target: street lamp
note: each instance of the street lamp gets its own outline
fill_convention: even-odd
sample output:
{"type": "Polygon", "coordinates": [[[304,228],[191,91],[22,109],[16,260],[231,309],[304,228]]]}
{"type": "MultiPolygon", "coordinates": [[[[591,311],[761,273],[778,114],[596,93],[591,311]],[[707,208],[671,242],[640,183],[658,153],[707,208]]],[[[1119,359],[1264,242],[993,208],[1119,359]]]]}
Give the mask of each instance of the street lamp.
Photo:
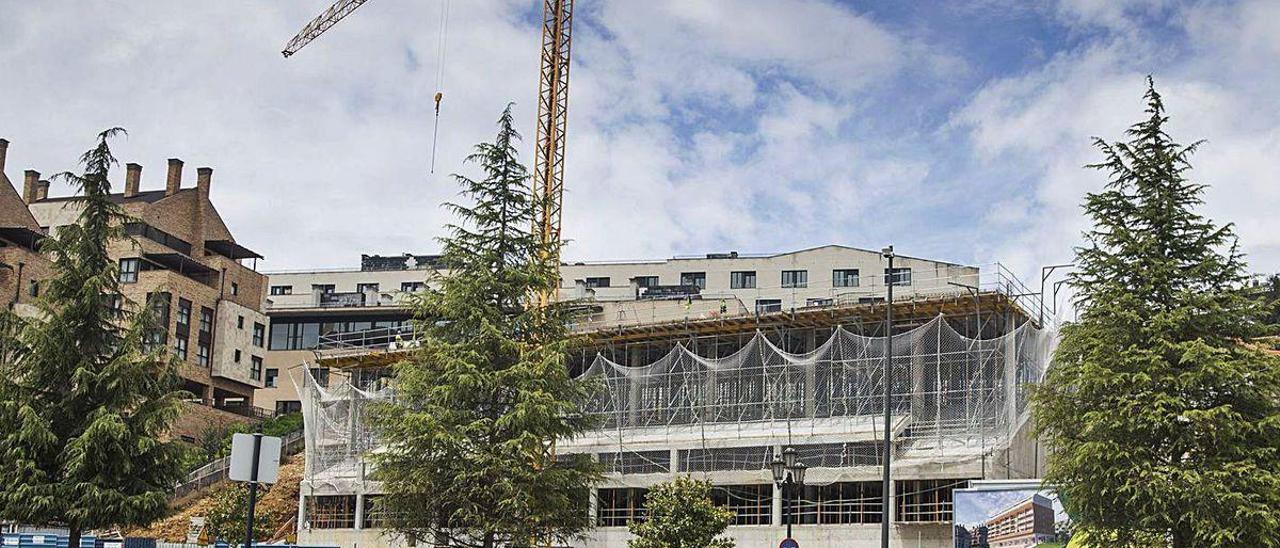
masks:
{"type": "Polygon", "coordinates": [[[883,378],[884,406],[884,423],[883,456],[884,462],[882,488],[882,548],[889,548],[889,495],[891,488],[891,455],[892,451],[890,434],[892,413],[891,404],[891,397],[893,366],[893,289],[899,279],[893,265],[895,256],[893,245],[889,245],[882,250],[882,255],[888,262],[887,274],[885,278],[887,289],[885,346],[885,362],[883,378]]]}
{"type": "Polygon", "coordinates": [[[797,451],[792,447],[788,446],[782,452],[781,458],[775,458],[771,463],[771,470],[775,484],[780,490],[785,503],[783,519],[786,525],[786,539],[792,539],[791,498],[788,493],[788,488],[803,487],[807,465],[797,460],[797,451]]]}

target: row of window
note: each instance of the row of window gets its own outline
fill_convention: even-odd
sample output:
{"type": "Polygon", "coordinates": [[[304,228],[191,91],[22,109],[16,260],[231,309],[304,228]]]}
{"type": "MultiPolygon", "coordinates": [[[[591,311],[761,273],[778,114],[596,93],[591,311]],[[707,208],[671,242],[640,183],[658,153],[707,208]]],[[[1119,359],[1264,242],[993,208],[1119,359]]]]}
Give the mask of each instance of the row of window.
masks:
{"type": "MultiPolygon", "coordinates": [[[[153,270],[155,267],[151,263],[145,262],[138,258],[123,258],[119,260],[118,273],[118,280],[122,283],[137,283],[140,271],[153,270]]],[[[239,295],[239,287],[237,282],[230,282],[230,295],[239,295]]]]}
{"type": "MultiPolygon", "coordinates": [[[[410,281],[400,283],[400,292],[417,292],[426,289],[426,283],[421,281],[410,281]]],[[[269,289],[269,293],[274,296],[283,295],[293,295],[293,285],[272,285],[269,289]]],[[[375,292],[380,291],[380,283],[371,282],[369,283],[357,283],[356,288],[356,293],[375,292]]],[[[317,291],[322,294],[330,294],[336,292],[336,284],[311,284],[311,288],[313,292],[317,291]]]]}
{"type": "MultiPolygon", "coordinates": [[[[785,502],[790,508],[791,523],[800,525],[873,524],[882,520],[882,483],[878,481],[860,482],[839,482],[823,485],[805,485],[798,489],[791,489],[785,502]]],[[[945,479],[941,480],[900,480],[895,482],[895,521],[909,523],[940,523],[953,521],[953,489],[966,487],[970,479],[945,479]]],[[[769,484],[714,486],[710,497],[714,503],[735,513],[734,525],[772,525],[773,486],[769,484]]],[[[641,488],[602,488],[597,491],[596,521],[601,527],[623,526],[632,521],[645,519],[645,497],[648,490],[641,488]]]]}
{"type": "MultiPolygon", "coordinates": [[[[860,269],[833,269],[832,274],[832,287],[841,288],[859,287],[860,283],[860,269]]],[[[808,288],[809,278],[807,270],[782,270],[780,284],[782,288],[808,288]]],[[[731,271],[729,282],[730,289],[757,289],[757,271],[731,271]]],[[[911,285],[911,268],[894,268],[891,272],[887,267],[884,271],[885,278],[891,280],[894,285],[902,286],[911,285]]],[[[706,289],[707,277],[705,272],[685,272],[680,274],[680,285],[695,286],[701,289],[706,289]]],[[[611,287],[611,277],[587,277],[584,281],[587,288],[602,288],[611,287]]],[[[651,287],[659,285],[659,276],[639,276],[631,279],[640,287],[651,287]]]]}
{"type": "MultiPolygon", "coordinates": [[[[883,514],[882,483],[878,481],[839,482],[823,485],[806,485],[790,491],[784,505],[791,510],[783,515],[794,525],[839,525],[880,523],[883,514]]],[[[945,479],[941,480],[900,480],[895,482],[895,521],[901,523],[943,523],[953,521],[953,490],[967,486],[969,479],[945,479]]],[[[712,502],[735,513],[733,525],[772,525],[773,484],[748,484],[714,486],[710,495],[712,502]]],[[[595,519],[599,527],[621,527],[632,521],[646,519],[645,500],[648,490],[641,488],[602,488],[597,490],[595,519]]],[[[320,495],[306,497],[304,527],[315,529],[355,528],[357,499],[356,495],[320,495]]],[[[383,527],[384,517],[377,503],[378,495],[365,495],[362,528],[383,527]]]]}

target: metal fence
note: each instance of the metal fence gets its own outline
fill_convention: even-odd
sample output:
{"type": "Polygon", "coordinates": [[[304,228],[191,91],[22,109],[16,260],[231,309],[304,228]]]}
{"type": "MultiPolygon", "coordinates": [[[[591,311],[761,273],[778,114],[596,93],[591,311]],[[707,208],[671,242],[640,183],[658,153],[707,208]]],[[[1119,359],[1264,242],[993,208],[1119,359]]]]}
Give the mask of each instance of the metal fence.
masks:
{"type": "MultiPolygon", "coordinates": [[[[191,493],[211,486],[226,479],[230,464],[230,456],[217,459],[189,473],[184,481],[176,486],[171,494],[171,498],[181,498],[191,493]]],[[[282,454],[287,455],[297,454],[304,448],[305,438],[303,430],[299,429],[282,436],[282,454]]]]}

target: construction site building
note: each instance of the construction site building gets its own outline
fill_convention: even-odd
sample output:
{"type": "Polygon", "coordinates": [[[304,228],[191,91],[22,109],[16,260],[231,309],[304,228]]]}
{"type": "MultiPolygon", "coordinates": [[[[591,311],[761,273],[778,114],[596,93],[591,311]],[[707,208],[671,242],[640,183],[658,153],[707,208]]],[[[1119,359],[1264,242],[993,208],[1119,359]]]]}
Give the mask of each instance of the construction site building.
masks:
{"type": "MultiPolygon", "coordinates": [[[[565,265],[563,272],[584,283],[562,284],[561,298],[579,297],[594,318],[575,326],[591,342],[575,350],[568,362],[577,377],[599,379],[603,388],[586,411],[601,417],[603,427],[557,446],[558,452],[593,454],[606,469],[606,480],[591,493],[589,509],[596,528],[578,545],[591,548],[624,547],[630,537],[625,523],[643,518],[645,489],[683,474],[712,481],[713,499],[736,513],[728,534],[744,547],[778,543],[789,515],[801,546],[854,546],[878,541],[881,516],[890,514],[893,546],[949,546],[952,534],[951,491],[979,478],[1037,478],[1044,461],[1038,442],[1029,434],[1027,388],[1042,378],[1056,337],[1036,321],[1040,301],[1001,266],[984,269],[916,259],[910,277],[885,272],[877,252],[830,246],[788,254],[754,257],[727,255],[665,261],[565,265]],[[889,507],[881,505],[885,348],[890,340],[894,350],[891,386],[893,473],[889,507]],[[810,470],[804,486],[786,506],[768,467],[784,447],[794,447],[810,470]],[[634,278],[675,276],[702,271],[706,285],[673,283],[698,288],[698,299],[649,296],[634,278]],[[858,269],[858,286],[782,284],[784,271],[827,272],[858,269]],[[757,281],[777,277],[773,286],[737,287],[732,273],[753,270],[757,281]],[[628,292],[613,292],[615,283],[586,282],[586,278],[628,279],[628,292]],[[886,301],[885,274],[898,281],[892,305],[886,301]],[[783,300],[784,307],[746,305],[759,300],[783,300]],[[895,315],[891,339],[884,318],[890,305],[895,315]]],[[[380,491],[364,456],[379,445],[364,419],[364,407],[390,395],[385,368],[413,347],[403,341],[387,344],[339,331],[318,339],[310,361],[292,369],[306,423],[306,466],[298,515],[299,543],[397,547],[405,543],[383,530],[374,504],[380,491]],[[313,373],[328,368],[336,372],[322,382],[313,373]]]]}

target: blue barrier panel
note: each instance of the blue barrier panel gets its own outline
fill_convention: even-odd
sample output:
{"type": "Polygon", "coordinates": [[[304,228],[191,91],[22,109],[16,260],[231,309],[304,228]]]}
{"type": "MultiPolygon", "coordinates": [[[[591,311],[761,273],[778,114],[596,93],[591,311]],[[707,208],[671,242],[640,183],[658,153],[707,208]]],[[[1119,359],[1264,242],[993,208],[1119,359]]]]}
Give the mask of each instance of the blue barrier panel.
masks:
{"type": "MultiPolygon", "coordinates": [[[[69,539],[66,535],[22,533],[18,534],[3,534],[3,548],[68,548],[69,539]]],[[[80,541],[80,548],[95,548],[95,537],[88,535],[82,535],[80,541]]]]}

